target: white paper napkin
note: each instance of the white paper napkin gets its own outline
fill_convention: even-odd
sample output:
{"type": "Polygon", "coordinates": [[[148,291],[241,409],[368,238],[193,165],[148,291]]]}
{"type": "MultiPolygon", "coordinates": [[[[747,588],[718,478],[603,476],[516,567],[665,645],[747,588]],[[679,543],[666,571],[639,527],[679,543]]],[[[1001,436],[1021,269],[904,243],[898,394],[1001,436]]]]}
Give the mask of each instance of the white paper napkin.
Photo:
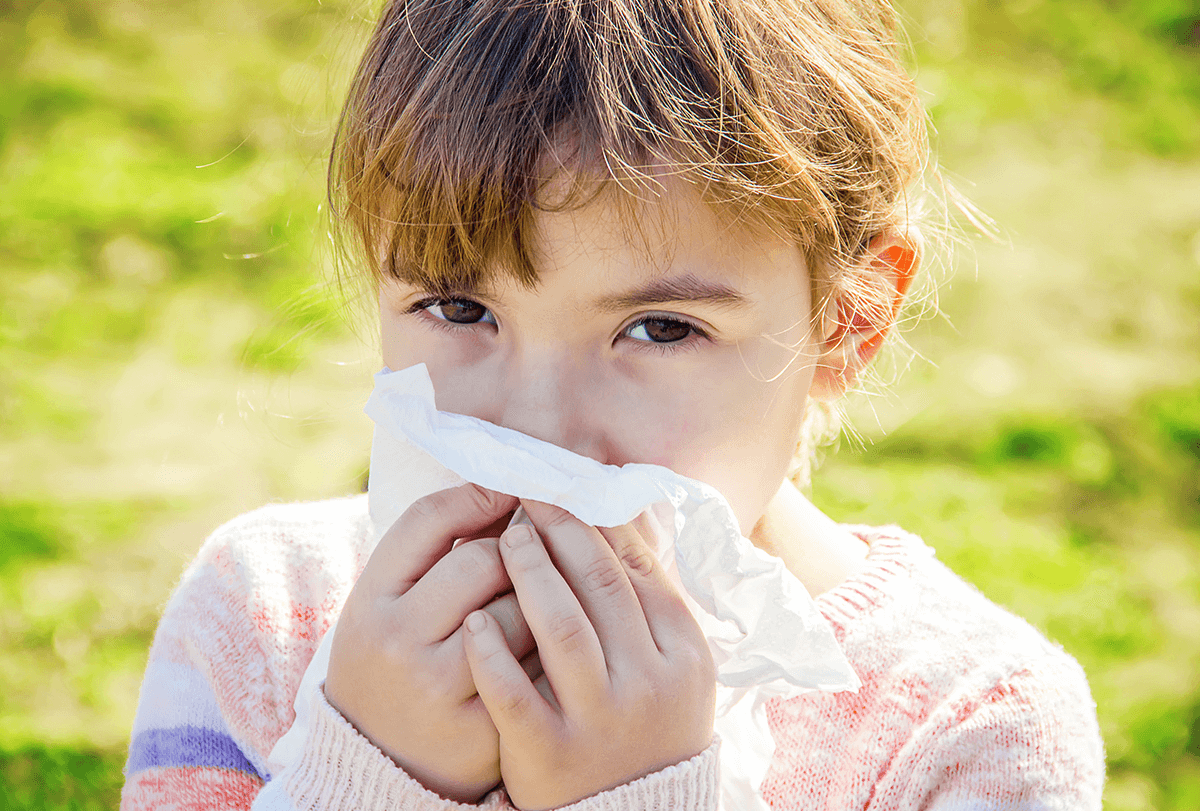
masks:
{"type": "MultiPolygon", "coordinates": [[[[671,507],[673,536],[661,539],[658,555],[682,589],[709,643],[718,671],[717,733],[721,736],[722,806],[729,811],[768,809],[758,792],[774,750],[764,710],[766,699],[815,691],[858,690],[860,683],[806,589],[776,558],[762,551],[741,535],[736,518],[722,495],[711,487],[655,465],[609,466],[515,431],[466,416],[437,411],[432,384],[424,364],[401,370],[380,372],[365,411],[376,423],[369,478],[368,501],[373,544],[417,498],[467,481],[514,496],[555,504],[592,526],[619,526],[649,508],[671,507]]],[[[308,723],[308,699],[325,679],[333,628],[329,630],[307,670],[296,699],[296,721],[270,754],[269,767],[273,775],[300,756],[308,723]]]]}

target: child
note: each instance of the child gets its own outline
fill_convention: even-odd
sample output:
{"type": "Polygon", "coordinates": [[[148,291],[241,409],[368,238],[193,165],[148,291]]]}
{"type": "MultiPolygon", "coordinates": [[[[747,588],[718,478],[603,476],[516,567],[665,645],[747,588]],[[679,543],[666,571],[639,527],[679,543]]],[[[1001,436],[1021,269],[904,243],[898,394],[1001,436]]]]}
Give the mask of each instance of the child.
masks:
{"type": "MultiPolygon", "coordinates": [[[[387,4],[348,96],[330,170],[331,199],[378,286],[385,366],[427,365],[440,410],[479,417],[609,464],[654,463],[717,487],[754,544],[780,558],[812,595],[864,686],[856,692],[813,693],[767,706],[776,749],[760,795],[774,809],[1099,809],[1104,755],[1084,673],[1068,655],[940,566],[920,540],[895,528],[840,527],[803,498],[787,477],[817,404],[835,401],[871,361],[891,327],[921,258],[916,192],[926,155],[922,108],[897,58],[894,12],[876,0],[399,0],[387,4]]],[[[648,513],[623,527],[596,529],[549,505],[523,502],[531,524],[505,529],[518,501],[469,484],[421,499],[370,548],[364,498],[266,507],[223,526],[203,547],[167,607],[151,653],[127,766],[123,808],[448,808],[713,809],[718,803],[713,661],[703,634],[646,542],[654,530],[648,513]],[[328,671],[298,763],[271,774],[267,756],[291,723],[298,685],[320,639],[337,619],[328,671]]]]}

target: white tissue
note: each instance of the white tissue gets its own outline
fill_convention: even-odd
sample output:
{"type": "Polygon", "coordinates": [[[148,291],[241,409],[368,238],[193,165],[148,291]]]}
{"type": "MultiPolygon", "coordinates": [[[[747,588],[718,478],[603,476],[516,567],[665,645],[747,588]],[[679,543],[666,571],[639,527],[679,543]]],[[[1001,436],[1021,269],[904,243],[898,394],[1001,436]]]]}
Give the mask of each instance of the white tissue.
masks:
{"type": "MultiPolygon", "coordinates": [[[[775,696],[793,696],[816,690],[856,690],[861,685],[807,591],[777,558],[762,551],[742,536],[728,503],[714,488],[651,464],[606,465],[518,432],[466,416],[437,411],[429,373],[423,364],[402,370],[377,373],[375,389],[364,410],[376,422],[367,499],[374,543],[417,498],[468,481],[503,493],[557,505],[592,526],[619,526],[653,506],[674,508],[673,537],[661,539],[658,555],[683,591],[709,643],[718,671],[717,733],[721,736],[722,807],[728,810],[768,809],[758,792],[775,748],[765,718],[764,701],[775,696]]],[[[273,776],[300,756],[308,720],[308,697],[326,678],[332,627],[310,664],[296,698],[296,721],[272,752],[268,763],[273,776]]]]}

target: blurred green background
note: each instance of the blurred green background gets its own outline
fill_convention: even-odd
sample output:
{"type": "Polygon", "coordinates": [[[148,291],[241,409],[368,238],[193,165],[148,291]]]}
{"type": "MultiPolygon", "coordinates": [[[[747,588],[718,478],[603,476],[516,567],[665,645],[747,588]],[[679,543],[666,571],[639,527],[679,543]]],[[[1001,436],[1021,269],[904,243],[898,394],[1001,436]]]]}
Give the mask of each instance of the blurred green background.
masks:
{"type": "MultiPolygon", "coordinates": [[[[366,467],[370,427],[360,412],[376,362],[368,323],[353,330],[331,279],[321,200],[324,155],[340,92],[371,15],[370,5],[350,0],[51,0],[0,0],[0,504],[0,794],[11,809],[113,807],[145,655],[161,605],[198,544],[220,522],[264,502],[356,492],[366,467]]],[[[934,269],[902,350],[878,371],[882,385],[848,403],[854,431],[816,474],[812,498],[842,521],[897,522],[923,535],[943,559],[996,600],[1028,618],[1080,660],[1089,674],[1108,750],[1107,809],[1197,809],[1200,804],[1200,9],[1195,0],[907,0],[903,4],[944,175],[997,222],[1000,241],[969,240],[934,269]]]]}

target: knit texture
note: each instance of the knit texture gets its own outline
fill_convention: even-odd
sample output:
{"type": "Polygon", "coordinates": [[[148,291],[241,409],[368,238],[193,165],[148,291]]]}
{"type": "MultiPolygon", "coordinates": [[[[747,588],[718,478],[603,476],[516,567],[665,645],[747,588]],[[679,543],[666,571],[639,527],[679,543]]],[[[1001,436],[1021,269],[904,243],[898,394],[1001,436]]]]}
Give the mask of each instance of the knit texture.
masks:
{"type": "MultiPolygon", "coordinates": [[[[921,540],[895,528],[850,528],[871,545],[865,569],[816,600],[864,685],[858,693],[816,693],[767,704],[777,750],[761,792],[774,809],[885,810],[914,809],[1099,809],[1105,762],[1094,707],[1083,671],[1072,658],[1023,621],[995,605],[939,563],[921,540]]],[[[224,525],[203,546],[167,605],[152,647],[133,730],[122,809],[382,809],[445,811],[468,808],[426,791],[362,736],[318,694],[314,699],[312,727],[301,759],[282,774],[268,775],[266,757],[294,718],[293,704],[302,676],[321,638],[335,619],[369,556],[365,496],[317,503],[267,506],[224,525]]],[[[717,742],[693,759],[571,805],[572,811],[715,809],[718,803],[717,742]]],[[[484,799],[486,808],[511,808],[502,789],[484,799]]]]}

